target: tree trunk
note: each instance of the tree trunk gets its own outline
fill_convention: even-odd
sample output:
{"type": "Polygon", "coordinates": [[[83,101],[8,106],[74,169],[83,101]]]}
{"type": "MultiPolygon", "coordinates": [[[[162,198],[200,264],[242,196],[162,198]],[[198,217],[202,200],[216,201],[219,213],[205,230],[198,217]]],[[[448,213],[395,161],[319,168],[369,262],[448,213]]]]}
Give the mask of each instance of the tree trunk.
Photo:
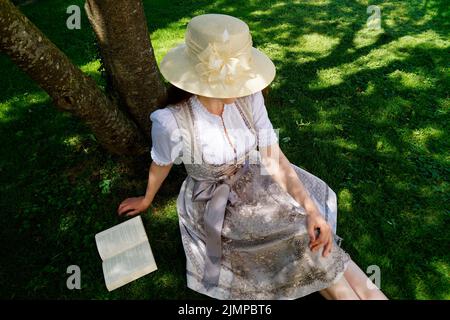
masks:
{"type": "Polygon", "coordinates": [[[114,1],[106,0],[86,0],[85,9],[96,36],[103,62],[112,91],[119,96],[119,103],[123,110],[129,113],[131,118],[136,122],[145,135],[150,135],[150,127],[149,114],[156,106],[165,104],[166,94],[166,89],[160,75],[150,40],[145,16],[141,0],[114,1]]]}
{"type": "Polygon", "coordinates": [[[121,155],[142,154],[148,151],[148,143],[136,125],[105,96],[97,86],[94,80],[84,74],[76,67],[70,61],[49,39],[8,0],[0,0],[0,51],[5,53],[43,89],[50,95],[56,107],[62,110],[70,112],[81,119],[90,127],[100,144],[112,153],[121,155]]]}

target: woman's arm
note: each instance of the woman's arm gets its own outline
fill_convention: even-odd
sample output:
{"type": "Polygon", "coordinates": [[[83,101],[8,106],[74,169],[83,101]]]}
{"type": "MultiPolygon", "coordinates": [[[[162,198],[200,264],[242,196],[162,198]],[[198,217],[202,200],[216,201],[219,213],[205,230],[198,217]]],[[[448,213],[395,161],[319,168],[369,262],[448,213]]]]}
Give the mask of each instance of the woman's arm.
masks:
{"type": "Polygon", "coordinates": [[[146,191],[145,196],[135,197],[125,199],[119,206],[118,211],[119,215],[133,216],[147,209],[153,201],[154,197],[173,166],[173,163],[166,165],[161,166],[152,161],[149,170],[148,182],[146,191]]]}
{"type": "Polygon", "coordinates": [[[266,147],[260,147],[261,161],[267,171],[276,182],[287,192],[305,209],[308,219],[308,232],[311,240],[310,245],[311,250],[315,251],[324,245],[323,255],[327,256],[331,250],[332,246],[332,241],[331,228],[323,218],[314,202],[312,200],[303,184],[300,180],[296,172],[287,158],[281,150],[277,142],[266,147]],[[316,236],[316,229],[319,229],[319,236],[316,236]]]}

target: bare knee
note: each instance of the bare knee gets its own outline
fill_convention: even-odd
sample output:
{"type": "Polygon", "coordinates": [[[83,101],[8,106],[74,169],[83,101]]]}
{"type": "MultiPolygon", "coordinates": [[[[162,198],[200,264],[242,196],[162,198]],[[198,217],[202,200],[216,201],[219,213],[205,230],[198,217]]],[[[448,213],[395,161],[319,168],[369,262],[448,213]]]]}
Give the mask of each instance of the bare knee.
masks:
{"type": "Polygon", "coordinates": [[[343,275],[338,281],[329,287],[325,289],[324,288],[325,293],[330,299],[337,300],[360,300],[359,296],[357,295],[347,281],[343,275]]]}
{"type": "Polygon", "coordinates": [[[388,299],[383,293],[381,290],[374,286],[367,286],[367,288],[358,293],[361,299],[364,300],[388,300],[388,299]]]}
{"type": "Polygon", "coordinates": [[[354,261],[350,261],[347,269],[344,274],[346,280],[353,289],[360,299],[365,300],[383,300],[387,298],[372,282],[362,270],[358,267],[354,261]]]}

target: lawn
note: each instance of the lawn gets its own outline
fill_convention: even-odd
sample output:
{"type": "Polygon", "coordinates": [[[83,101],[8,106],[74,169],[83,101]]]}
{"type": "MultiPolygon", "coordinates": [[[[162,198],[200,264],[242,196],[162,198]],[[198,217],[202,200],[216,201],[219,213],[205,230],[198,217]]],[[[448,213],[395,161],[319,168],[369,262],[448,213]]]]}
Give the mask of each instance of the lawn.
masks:
{"type": "MultiPolygon", "coordinates": [[[[339,210],[338,232],[344,239],[342,246],[365,271],[371,264],[381,267],[381,289],[392,299],[450,299],[449,208],[450,139],[449,134],[449,9],[445,1],[366,1],[360,0],[260,1],[145,1],[144,5],[158,63],[167,50],[183,40],[185,25],[195,15],[214,12],[238,16],[249,24],[255,46],[265,52],[275,63],[278,72],[265,103],[274,127],[279,129],[281,148],[291,161],[325,180],[337,194],[339,210]],[[381,30],[366,29],[367,7],[372,4],[381,7],[381,30]]],[[[57,111],[46,94],[4,56],[0,55],[0,175],[1,236],[0,298],[119,299],[152,299],[205,298],[185,287],[184,253],[179,234],[175,200],[185,172],[182,166],[175,166],[148,212],[142,215],[159,270],[110,293],[105,289],[100,260],[94,241],[94,234],[124,220],[115,214],[119,202],[128,197],[145,193],[147,171],[132,175],[114,158],[105,153],[85,126],[69,114],[57,111]],[[81,290],[69,290],[66,286],[68,265],[78,265],[81,269],[81,290]]],[[[93,34],[83,12],[81,30],[68,30],[65,26],[67,5],[78,4],[82,9],[83,1],[41,0],[21,7],[22,11],[63,51],[87,74],[103,85],[93,34]]]]}

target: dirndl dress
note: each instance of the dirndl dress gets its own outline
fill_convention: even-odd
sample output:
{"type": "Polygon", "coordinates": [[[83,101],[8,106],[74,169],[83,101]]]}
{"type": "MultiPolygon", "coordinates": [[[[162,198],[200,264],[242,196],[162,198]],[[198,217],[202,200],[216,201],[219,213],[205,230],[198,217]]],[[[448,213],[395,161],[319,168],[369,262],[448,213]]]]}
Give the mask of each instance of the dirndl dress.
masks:
{"type": "MultiPolygon", "coordinates": [[[[313,253],[309,248],[309,239],[305,210],[264,170],[256,144],[247,152],[233,163],[215,164],[208,163],[203,159],[192,105],[187,101],[181,104],[167,106],[175,118],[183,140],[183,162],[188,175],[183,182],[177,200],[177,209],[182,242],[186,257],[186,275],[188,288],[213,298],[224,300],[256,299],[261,300],[296,299],[331,286],[341,278],[351,258],[340,246],[340,237],[336,235],[337,202],[335,192],[322,180],[303,169],[291,163],[295,171],[323,216],[333,229],[334,241],[331,253],[326,257],[322,257],[322,249],[313,253]]],[[[237,98],[235,103],[247,127],[254,133],[252,114],[245,98],[237,98]]]]}

